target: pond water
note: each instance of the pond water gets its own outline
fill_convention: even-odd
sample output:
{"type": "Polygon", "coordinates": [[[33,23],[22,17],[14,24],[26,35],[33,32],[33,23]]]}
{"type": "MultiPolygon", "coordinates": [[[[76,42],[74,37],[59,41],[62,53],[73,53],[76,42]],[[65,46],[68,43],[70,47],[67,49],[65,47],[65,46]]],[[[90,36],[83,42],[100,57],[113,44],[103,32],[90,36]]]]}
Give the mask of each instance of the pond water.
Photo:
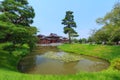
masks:
{"type": "Polygon", "coordinates": [[[103,70],[109,67],[109,63],[107,61],[97,58],[88,56],[78,55],[73,53],[69,53],[63,52],[59,50],[55,47],[51,47],[47,46],[49,47],[37,47],[37,49],[33,51],[33,52],[22,59],[21,60],[19,63],[18,68],[21,72],[25,73],[36,74],[74,74],[78,72],[94,72],[103,70]]]}

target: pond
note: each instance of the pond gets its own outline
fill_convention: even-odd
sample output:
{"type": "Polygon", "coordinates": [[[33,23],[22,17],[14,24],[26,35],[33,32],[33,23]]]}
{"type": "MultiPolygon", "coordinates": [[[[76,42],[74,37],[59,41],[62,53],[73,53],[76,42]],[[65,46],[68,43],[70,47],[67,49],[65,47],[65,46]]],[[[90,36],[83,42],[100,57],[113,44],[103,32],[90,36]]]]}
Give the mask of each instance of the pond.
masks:
{"type": "Polygon", "coordinates": [[[75,53],[68,53],[58,50],[57,47],[53,46],[52,47],[48,46],[47,47],[43,46],[45,47],[37,47],[33,52],[22,59],[21,60],[19,63],[18,68],[21,72],[25,73],[34,74],[74,74],[80,72],[94,72],[103,70],[108,68],[109,66],[109,62],[108,62],[105,60],[104,60],[97,58],[88,56],[73,54],[75,53]]]}

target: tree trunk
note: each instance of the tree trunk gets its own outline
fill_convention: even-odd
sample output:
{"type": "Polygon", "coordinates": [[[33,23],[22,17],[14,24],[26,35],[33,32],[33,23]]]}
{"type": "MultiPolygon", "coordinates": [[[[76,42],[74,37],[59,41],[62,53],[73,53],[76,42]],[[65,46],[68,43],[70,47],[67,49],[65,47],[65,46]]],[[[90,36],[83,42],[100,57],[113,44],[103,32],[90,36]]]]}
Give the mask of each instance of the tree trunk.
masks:
{"type": "Polygon", "coordinates": [[[70,32],[68,32],[69,42],[70,45],[71,43],[71,39],[70,32]]]}

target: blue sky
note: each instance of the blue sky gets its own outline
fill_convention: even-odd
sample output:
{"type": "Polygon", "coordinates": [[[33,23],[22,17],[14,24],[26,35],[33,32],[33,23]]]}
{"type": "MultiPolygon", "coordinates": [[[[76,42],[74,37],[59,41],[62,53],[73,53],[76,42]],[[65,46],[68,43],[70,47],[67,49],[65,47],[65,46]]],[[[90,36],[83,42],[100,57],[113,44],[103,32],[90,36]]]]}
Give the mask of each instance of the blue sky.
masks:
{"type": "Polygon", "coordinates": [[[51,33],[55,33],[62,36],[68,36],[63,33],[63,29],[64,25],[61,24],[61,20],[65,17],[65,12],[69,10],[74,12],[74,17],[75,21],[77,24],[77,28],[75,29],[79,34],[80,35],[79,38],[86,38],[90,35],[90,31],[93,29],[98,29],[102,27],[95,22],[97,18],[102,17],[113,8],[113,5],[119,0],[28,0],[30,4],[34,8],[36,15],[34,19],[34,23],[32,25],[37,27],[40,32],[37,34],[42,34],[47,35],[51,33]]]}

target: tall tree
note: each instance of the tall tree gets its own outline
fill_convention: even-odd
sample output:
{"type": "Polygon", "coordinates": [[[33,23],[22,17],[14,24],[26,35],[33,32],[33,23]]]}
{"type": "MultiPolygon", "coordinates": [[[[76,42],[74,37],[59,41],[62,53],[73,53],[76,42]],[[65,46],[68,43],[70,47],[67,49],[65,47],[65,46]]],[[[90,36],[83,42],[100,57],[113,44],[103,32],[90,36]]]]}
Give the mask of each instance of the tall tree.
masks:
{"type": "Polygon", "coordinates": [[[95,39],[98,41],[105,41],[112,42],[116,42],[120,41],[120,34],[119,36],[120,30],[120,2],[119,2],[115,4],[112,10],[108,13],[102,18],[99,18],[95,21],[99,24],[102,24],[104,26],[102,28],[97,31],[96,32],[94,35],[92,35],[94,38],[95,39]]]}
{"type": "Polygon", "coordinates": [[[33,6],[30,6],[27,0],[5,0],[1,2],[0,5],[0,43],[7,42],[9,42],[13,44],[13,46],[20,44],[21,45],[27,44],[32,50],[33,45],[34,45],[36,40],[35,40],[36,38],[35,33],[36,35],[37,29],[34,27],[33,27],[29,25],[33,23],[33,19],[35,15],[34,10],[32,7],[33,6]]]}
{"type": "Polygon", "coordinates": [[[70,44],[71,42],[72,33],[73,34],[77,34],[77,32],[73,29],[77,27],[76,25],[76,21],[75,23],[73,13],[72,11],[66,11],[66,13],[65,17],[62,21],[62,24],[65,25],[64,29],[64,33],[67,34],[68,34],[69,42],[70,44]]]}
{"type": "Polygon", "coordinates": [[[33,19],[35,15],[34,10],[30,5],[29,7],[27,0],[3,0],[5,1],[1,2],[0,7],[0,12],[2,12],[2,16],[1,14],[0,19],[1,20],[5,22],[10,22],[14,24],[17,24],[25,26],[30,26],[31,23],[33,23],[33,19]]]}

